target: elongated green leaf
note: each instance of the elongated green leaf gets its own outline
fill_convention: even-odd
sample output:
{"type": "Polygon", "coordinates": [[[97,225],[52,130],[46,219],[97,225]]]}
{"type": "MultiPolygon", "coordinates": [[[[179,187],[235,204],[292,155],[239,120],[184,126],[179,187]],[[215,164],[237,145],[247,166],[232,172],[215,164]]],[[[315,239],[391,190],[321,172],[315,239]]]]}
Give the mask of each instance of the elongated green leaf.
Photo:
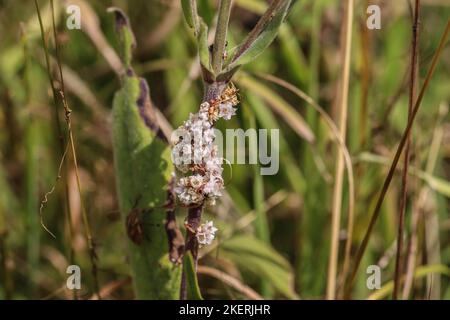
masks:
{"type": "MultiPolygon", "coordinates": [[[[282,24],[279,29],[278,36],[281,52],[283,58],[289,66],[286,70],[297,85],[302,85],[306,84],[309,76],[306,59],[301,49],[297,38],[289,24],[282,24]]],[[[263,14],[267,7],[266,3],[256,0],[237,0],[235,4],[256,14],[263,14]]],[[[230,58],[234,55],[230,53],[230,58]]]]}
{"type": "Polygon", "coordinates": [[[120,41],[120,45],[121,57],[123,61],[125,66],[128,67],[131,63],[132,55],[132,51],[136,46],[136,42],[134,34],[130,27],[129,23],[128,18],[121,9],[114,7],[110,7],[107,11],[115,14],[116,30],[118,30],[120,41]]]}
{"type": "MultiPolygon", "coordinates": [[[[135,214],[141,226],[142,234],[140,241],[128,241],[129,254],[136,295],[138,299],[177,299],[179,295],[179,289],[181,277],[181,267],[172,265],[168,257],[168,243],[163,221],[166,214],[162,206],[166,201],[167,193],[166,189],[169,178],[173,170],[170,159],[170,151],[168,146],[156,133],[154,127],[147,116],[151,107],[150,103],[148,86],[145,80],[136,76],[130,65],[125,62],[127,71],[122,80],[122,89],[114,96],[113,109],[113,142],[115,166],[120,209],[124,221],[128,220],[129,214],[135,214]]],[[[122,57],[131,57],[131,47],[127,41],[127,34],[131,33],[128,25],[120,25],[119,32],[124,32],[121,36],[125,41],[123,48],[128,50],[122,57]]]]}
{"type": "Polygon", "coordinates": [[[257,57],[272,43],[276,36],[280,27],[282,24],[288,12],[290,6],[291,0],[286,0],[278,9],[275,13],[271,20],[267,23],[265,27],[262,31],[257,37],[240,56],[236,59],[226,68],[226,72],[233,70],[237,67],[252,61],[257,57]]]}
{"type": "Polygon", "coordinates": [[[293,289],[293,279],[292,270],[289,262],[270,246],[250,235],[238,235],[226,240],[221,246],[221,253],[239,266],[239,267],[266,279],[277,291],[288,298],[294,299],[299,298],[293,289]]]}
{"type": "Polygon", "coordinates": [[[297,37],[294,33],[292,29],[288,24],[283,24],[280,29],[278,38],[280,43],[281,52],[283,59],[288,67],[286,70],[297,85],[306,85],[308,81],[309,77],[309,72],[306,59],[300,47],[297,37]]]}
{"type": "Polygon", "coordinates": [[[190,300],[203,300],[200,289],[198,283],[195,267],[194,260],[191,252],[187,252],[184,257],[183,267],[186,279],[187,298],[190,300]]]}

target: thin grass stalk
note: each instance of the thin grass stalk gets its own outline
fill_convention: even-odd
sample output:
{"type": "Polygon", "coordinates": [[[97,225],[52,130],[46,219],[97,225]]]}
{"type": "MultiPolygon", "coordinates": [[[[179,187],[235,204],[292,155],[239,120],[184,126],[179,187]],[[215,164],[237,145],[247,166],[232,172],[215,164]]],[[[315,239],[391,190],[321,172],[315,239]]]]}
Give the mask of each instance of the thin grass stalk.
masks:
{"type": "MultiPolygon", "coordinates": [[[[89,249],[89,253],[92,267],[92,272],[94,283],[94,291],[100,299],[98,282],[95,250],[90,229],[90,226],[81,193],[81,184],[79,178],[76,153],[70,118],[71,112],[64,95],[64,85],[60,60],[57,48],[58,48],[57,40],[55,37],[55,48],[57,56],[56,57],[58,67],[60,75],[61,87],[60,93],[65,113],[65,117],[70,148],[72,152],[73,162],[77,179],[77,185],[80,196],[80,201],[82,209],[83,219],[89,249]]],[[[49,55],[47,45],[45,39],[44,30],[38,2],[39,1],[35,0],[35,3],[38,16],[45,53],[45,57],[48,75],[52,89],[56,115],[58,119],[59,131],[62,132],[61,127],[59,123],[57,91],[54,85],[52,76],[49,55]]],[[[56,35],[53,0],[51,0],[52,17],[53,27],[53,34],[56,35]]],[[[64,138],[61,133],[60,137],[64,147],[64,138]]]]}
{"type": "Polygon", "coordinates": [[[378,198],[367,229],[362,242],[356,254],[352,271],[351,276],[348,282],[345,297],[349,297],[363,256],[366,249],[375,224],[379,216],[381,207],[395,172],[397,165],[410,132],[414,123],[415,118],[420,107],[423,98],[431,80],[448,37],[450,30],[450,18],[447,22],[445,29],[441,37],[439,45],[435,52],[430,66],[415,104],[410,118],[398,146],[388,173],[386,177],[378,198]]]}
{"type": "MultiPolygon", "coordinates": [[[[68,232],[69,252],[69,261],[71,265],[76,264],[75,257],[74,240],[74,228],[71,215],[71,209],[68,197],[69,193],[69,183],[68,179],[69,165],[67,162],[63,161],[64,165],[64,169],[66,177],[65,182],[66,195],[65,202],[65,213],[68,232]]],[[[52,22],[53,35],[55,43],[55,53],[59,66],[59,48],[57,44],[57,40],[54,4],[53,0],[49,3],[51,4],[52,22]]],[[[59,67],[61,87],[63,91],[65,87],[61,67],[59,67]]],[[[77,290],[73,290],[73,299],[77,300],[77,290]]]]}
{"type": "MultiPolygon", "coordinates": [[[[61,86],[60,95],[62,100],[67,128],[67,130],[72,156],[80,202],[85,233],[88,245],[91,264],[91,270],[93,278],[94,287],[94,291],[98,299],[101,299],[99,285],[96,260],[97,258],[90,225],[87,212],[82,194],[81,182],[80,182],[78,165],[71,120],[71,113],[72,111],[69,107],[65,94],[65,88],[61,62],[57,38],[56,29],[54,10],[54,1],[51,0],[52,23],[53,29],[53,33],[55,44],[55,53],[61,86]]],[[[69,229],[73,230],[71,219],[70,211],[68,211],[69,229]]],[[[70,258],[73,260],[73,252],[70,258]]],[[[73,231],[71,231],[71,232],[73,236],[73,231]]]]}
{"type": "MultiPolygon", "coordinates": [[[[98,299],[101,299],[98,277],[98,270],[96,261],[97,257],[89,220],[82,193],[82,188],[79,175],[77,156],[72,128],[71,115],[72,110],[69,107],[65,95],[65,90],[62,70],[61,63],[57,48],[58,48],[57,39],[55,36],[55,47],[56,59],[60,77],[61,87],[60,95],[62,100],[65,113],[65,117],[69,141],[75,173],[78,192],[79,196],[85,235],[88,245],[89,253],[91,264],[91,272],[93,277],[94,291],[98,299]]],[[[53,10],[53,0],[51,0],[52,8],[53,10]]],[[[54,28],[54,34],[56,37],[56,31],[54,28]]],[[[71,220],[69,215],[69,221],[71,220]]]]}
{"type": "MultiPolygon", "coordinates": [[[[64,168],[64,192],[63,199],[66,204],[65,208],[66,214],[64,215],[70,214],[70,208],[68,204],[69,184],[67,177],[68,177],[68,171],[66,166],[63,166],[67,151],[67,147],[63,135],[59,117],[57,96],[56,89],[54,86],[51,72],[50,61],[48,51],[47,43],[45,39],[45,34],[39,5],[37,0],[35,0],[35,5],[37,13],[45,56],[47,74],[51,87],[53,95],[54,106],[53,119],[59,147],[60,164],[55,184],[60,180],[62,171],[64,168]]],[[[54,238],[56,238],[54,234],[50,231],[44,223],[42,210],[44,206],[48,201],[48,196],[54,192],[56,186],[53,186],[50,191],[45,194],[40,206],[40,219],[42,227],[54,238]]]]}
{"type": "MultiPolygon", "coordinates": [[[[367,142],[367,130],[364,129],[368,127],[368,104],[370,80],[370,33],[366,26],[364,21],[360,23],[360,33],[362,57],[361,66],[361,88],[362,92],[361,97],[361,110],[359,114],[359,127],[360,133],[359,146],[362,150],[367,142]]],[[[344,260],[342,270],[340,277],[339,290],[339,298],[342,299],[344,294],[344,284],[348,276],[351,264],[351,252],[353,239],[354,217],[354,213],[349,214],[347,220],[347,234],[344,252],[344,260]]],[[[355,170],[355,175],[358,179],[362,174],[362,167],[357,166],[355,170]]],[[[363,8],[365,9],[369,5],[367,0],[363,8]]],[[[358,190],[355,190],[355,197],[357,197],[358,190]]]]}
{"type": "MultiPolygon", "coordinates": [[[[329,260],[326,299],[333,300],[336,296],[336,282],[338,258],[340,222],[342,205],[344,169],[344,157],[342,151],[338,150],[338,156],[335,171],[335,184],[333,194],[332,221],[331,224],[331,235],[330,256],[329,260]]],[[[343,74],[341,82],[341,99],[339,107],[340,114],[339,117],[339,124],[340,138],[345,143],[347,127],[348,105],[348,98],[350,71],[351,43],[352,35],[354,0],[347,0],[345,10],[345,32],[343,66],[343,74]]],[[[353,217],[349,217],[349,220],[353,221],[353,217]]],[[[347,231],[351,234],[351,229],[347,231]]]]}
{"type": "MultiPolygon", "coordinates": [[[[397,300],[400,284],[400,280],[402,272],[402,253],[403,245],[404,223],[407,203],[408,185],[408,172],[410,157],[411,135],[409,133],[406,143],[404,157],[404,163],[402,173],[402,180],[401,195],[399,215],[397,235],[397,249],[395,263],[394,286],[392,296],[393,300],[397,300]]],[[[419,33],[420,4],[420,0],[415,0],[414,16],[412,30],[412,44],[411,51],[410,74],[409,96],[408,113],[408,119],[410,119],[416,95],[416,82],[418,55],[419,33]]]]}
{"type": "MultiPolygon", "coordinates": [[[[55,239],[55,236],[47,227],[44,223],[43,216],[43,210],[44,206],[48,201],[48,196],[54,192],[57,183],[63,175],[64,192],[62,196],[64,205],[64,214],[66,217],[67,222],[69,226],[69,230],[74,228],[71,225],[71,214],[69,202],[68,203],[69,187],[68,174],[69,170],[68,165],[65,161],[68,149],[68,145],[66,145],[61,126],[59,117],[57,96],[56,89],[54,86],[53,79],[51,72],[50,61],[47,44],[45,38],[44,29],[38,1],[35,0],[35,4],[40,28],[45,56],[46,66],[48,78],[51,85],[53,95],[54,107],[54,121],[56,129],[56,133],[59,146],[59,152],[60,162],[56,179],[55,184],[51,189],[51,190],[44,195],[44,199],[41,201],[39,209],[40,221],[41,226],[55,239]]],[[[69,236],[69,261],[73,261],[72,237],[73,231],[69,236]]],[[[53,29],[56,30],[55,24],[54,9],[53,1],[51,2],[52,20],[53,29]]],[[[76,293],[74,290],[74,297],[76,297],[76,293]]],[[[55,36],[56,31],[52,32],[55,36]]],[[[55,45],[56,43],[56,35],[55,38],[55,45]]]]}

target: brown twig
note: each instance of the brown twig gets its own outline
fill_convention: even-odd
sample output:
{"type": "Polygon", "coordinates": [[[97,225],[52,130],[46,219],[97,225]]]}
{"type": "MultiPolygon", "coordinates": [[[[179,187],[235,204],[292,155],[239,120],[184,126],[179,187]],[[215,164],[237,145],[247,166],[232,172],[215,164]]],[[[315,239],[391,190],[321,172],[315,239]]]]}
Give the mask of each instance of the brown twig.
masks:
{"type": "MultiPolygon", "coordinates": [[[[51,1],[53,28],[53,34],[55,38],[55,52],[58,69],[60,77],[61,89],[59,92],[65,113],[65,117],[67,128],[68,142],[68,146],[71,149],[74,167],[77,180],[77,185],[80,197],[82,199],[81,185],[79,177],[77,160],[73,134],[71,127],[71,122],[70,118],[71,112],[64,94],[65,90],[64,85],[62,70],[59,54],[58,45],[56,35],[56,27],[55,22],[53,0],[51,1]]],[[[84,202],[80,200],[83,214],[83,219],[85,227],[86,236],[89,248],[89,253],[92,266],[92,271],[94,282],[94,290],[99,297],[99,290],[96,260],[97,258],[93,242],[84,202]]],[[[48,75],[50,83],[51,84],[56,111],[58,106],[57,91],[54,85],[52,76],[48,50],[44,36],[44,31],[40,14],[39,6],[37,0],[35,0],[36,9],[38,14],[41,30],[46,59],[48,75]]],[[[63,142],[65,138],[61,136],[61,137],[63,142]]]]}
{"type": "MultiPolygon", "coordinates": [[[[404,163],[402,175],[402,182],[400,206],[397,235],[397,247],[394,280],[394,287],[392,297],[395,301],[397,299],[399,290],[401,273],[403,240],[404,228],[404,223],[406,211],[407,199],[408,172],[410,157],[411,134],[408,134],[406,144],[404,156],[404,163]]],[[[408,119],[410,119],[416,95],[416,82],[418,49],[420,8],[420,0],[415,0],[414,19],[412,29],[412,46],[411,51],[410,74],[409,98],[408,111],[408,119]]]]}

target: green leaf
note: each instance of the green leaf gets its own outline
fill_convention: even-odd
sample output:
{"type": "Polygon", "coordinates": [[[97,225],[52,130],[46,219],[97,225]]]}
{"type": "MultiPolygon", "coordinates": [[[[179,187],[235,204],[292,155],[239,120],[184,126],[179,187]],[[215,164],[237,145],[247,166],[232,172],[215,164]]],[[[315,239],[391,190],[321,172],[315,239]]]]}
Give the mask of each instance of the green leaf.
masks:
{"type": "Polygon", "coordinates": [[[122,10],[118,8],[114,7],[110,7],[107,11],[115,14],[116,29],[119,35],[120,41],[120,45],[121,57],[123,61],[125,67],[127,68],[131,65],[132,55],[132,51],[136,46],[136,42],[134,34],[131,29],[130,24],[128,18],[122,10]]]}
{"type": "Polygon", "coordinates": [[[194,260],[191,252],[190,251],[185,254],[184,258],[183,267],[186,280],[187,298],[190,300],[203,300],[200,289],[198,283],[195,267],[194,260]]]}
{"type": "Polygon", "coordinates": [[[292,269],[289,262],[270,246],[250,235],[237,235],[223,242],[221,246],[221,253],[243,269],[267,280],[278,292],[287,297],[293,299],[297,299],[298,297],[293,288],[293,278],[292,269]]]}
{"type": "Polygon", "coordinates": [[[280,29],[278,38],[279,40],[282,57],[285,63],[286,70],[292,79],[295,80],[295,84],[301,86],[305,86],[308,82],[309,76],[309,72],[308,68],[307,61],[301,49],[297,38],[289,24],[284,24],[280,29]]]}
{"type": "Polygon", "coordinates": [[[272,43],[276,36],[280,27],[282,24],[289,10],[291,1],[287,0],[281,6],[275,13],[271,20],[270,20],[262,31],[257,37],[241,55],[233,62],[226,68],[225,72],[229,72],[244,64],[248,63],[252,61],[257,57],[272,43]]]}
{"type": "MultiPolygon", "coordinates": [[[[137,299],[178,299],[182,268],[171,263],[168,257],[168,244],[166,232],[163,222],[166,216],[163,206],[167,198],[167,186],[173,168],[170,156],[170,149],[166,142],[158,137],[155,129],[147,116],[151,106],[147,82],[142,78],[137,77],[129,64],[126,73],[122,77],[122,88],[116,93],[113,103],[113,125],[112,129],[115,169],[120,210],[124,221],[126,221],[130,213],[136,213],[141,222],[143,233],[142,242],[137,244],[129,239],[128,244],[128,252],[136,295],[137,299]]],[[[123,46],[124,52],[123,59],[131,59],[131,48],[128,44],[123,46]]],[[[118,30],[122,32],[121,36],[127,44],[126,38],[130,35],[128,28],[122,27],[118,30]]]]}

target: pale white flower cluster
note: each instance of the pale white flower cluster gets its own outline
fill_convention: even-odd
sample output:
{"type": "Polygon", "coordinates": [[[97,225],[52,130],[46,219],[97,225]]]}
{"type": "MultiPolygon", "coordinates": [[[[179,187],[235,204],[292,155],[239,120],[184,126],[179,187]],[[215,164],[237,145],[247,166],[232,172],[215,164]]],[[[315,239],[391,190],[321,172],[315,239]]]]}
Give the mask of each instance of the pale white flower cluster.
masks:
{"type": "Polygon", "coordinates": [[[206,221],[206,223],[201,224],[198,228],[196,234],[197,239],[199,244],[203,246],[206,245],[210,245],[213,241],[215,237],[215,234],[218,229],[213,225],[213,221],[206,221]]]}
{"type": "Polygon", "coordinates": [[[235,106],[238,102],[234,92],[232,97],[225,96],[214,102],[203,102],[198,113],[190,114],[189,118],[176,130],[172,140],[174,146],[172,150],[172,159],[177,169],[177,182],[174,190],[182,204],[187,206],[194,205],[199,205],[206,203],[210,205],[214,205],[217,198],[221,196],[221,191],[224,187],[224,182],[222,176],[222,166],[223,158],[219,157],[217,147],[214,143],[215,135],[213,126],[214,122],[222,118],[228,121],[236,112],[235,106]]]}

